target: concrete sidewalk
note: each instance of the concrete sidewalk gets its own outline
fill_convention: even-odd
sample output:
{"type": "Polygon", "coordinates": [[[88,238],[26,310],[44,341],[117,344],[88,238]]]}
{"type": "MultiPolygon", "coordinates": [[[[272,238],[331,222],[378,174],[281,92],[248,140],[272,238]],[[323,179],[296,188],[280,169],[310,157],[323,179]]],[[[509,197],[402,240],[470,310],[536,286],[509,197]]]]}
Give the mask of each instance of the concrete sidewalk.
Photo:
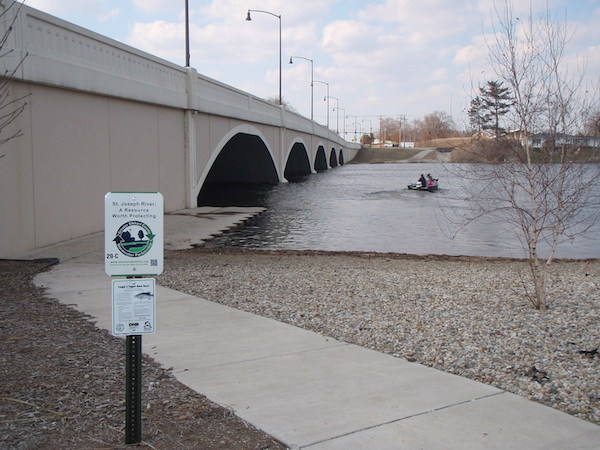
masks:
{"type": "MultiPolygon", "coordinates": [[[[157,333],[143,336],[143,351],[174,372],[179,380],[217,403],[232,408],[237,415],[285,443],[291,448],[326,449],[600,449],[600,427],[493,387],[330,338],[289,325],[224,306],[166,288],[157,287],[157,333]]],[[[98,327],[111,329],[110,279],[104,271],[102,234],[84,240],[87,245],[74,241],[22,256],[33,257],[62,256],[62,263],[35,278],[36,284],[47,288],[49,295],[96,318],[98,327]],[[98,249],[91,249],[89,242],[99,242],[98,249]]],[[[193,243],[203,238],[203,221],[181,215],[165,216],[165,235],[178,228],[179,239],[193,243]]],[[[241,217],[235,213],[219,214],[215,212],[212,224],[225,229],[241,217]]]]}

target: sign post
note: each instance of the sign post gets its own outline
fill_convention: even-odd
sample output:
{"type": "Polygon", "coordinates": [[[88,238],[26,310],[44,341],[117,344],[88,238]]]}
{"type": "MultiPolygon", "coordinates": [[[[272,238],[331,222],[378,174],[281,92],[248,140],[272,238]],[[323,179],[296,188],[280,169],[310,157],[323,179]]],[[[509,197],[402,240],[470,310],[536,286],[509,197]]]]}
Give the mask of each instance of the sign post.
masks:
{"type": "Polygon", "coordinates": [[[163,270],[163,196],[159,193],[110,192],[105,195],[105,270],[108,275],[127,277],[127,279],[112,279],[112,300],[113,336],[126,335],[126,405],[125,444],[140,443],[142,439],[141,428],[142,345],[142,334],[154,333],[156,328],[155,297],[155,279],[141,277],[161,274],[163,270]]]}

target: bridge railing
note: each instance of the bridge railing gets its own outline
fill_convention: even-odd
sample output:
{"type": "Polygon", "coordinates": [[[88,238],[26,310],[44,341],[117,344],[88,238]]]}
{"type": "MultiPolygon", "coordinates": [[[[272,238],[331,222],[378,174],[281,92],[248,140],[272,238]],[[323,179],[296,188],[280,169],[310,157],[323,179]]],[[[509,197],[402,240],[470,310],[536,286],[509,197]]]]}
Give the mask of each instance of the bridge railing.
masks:
{"type": "Polygon", "coordinates": [[[319,136],[331,141],[335,141],[344,146],[361,146],[357,144],[352,144],[345,141],[333,131],[297,113],[288,110],[258,97],[197,73],[194,69],[190,69],[191,85],[189,103],[189,108],[197,111],[237,118],[241,120],[277,126],[319,136]]]}
{"type": "Polygon", "coordinates": [[[26,81],[42,84],[182,108],[186,107],[187,98],[185,93],[186,75],[185,69],[169,62],[78,26],[24,5],[12,1],[2,2],[1,9],[10,9],[0,24],[0,33],[4,33],[11,24],[14,14],[18,14],[4,50],[13,50],[2,60],[8,70],[24,61],[15,76],[26,81]]]}
{"type": "Polygon", "coordinates": [[[12,51],[2,58],[3,68],[9,71],[16,68],[15,78],[30,82],[182,109],[188,109],[260,123],[283,127],[317,135],[347,147],[358,145],[349,143],[327,128],[300,115],[281,108],[253,95],[197,73],[195,69],[182,67],[96,33],[19,3],[9,1],[0,3],[0,9],[9,10],[0,23],[0,33],[4,33],[14,20],[14,25],[4,49],[12,51]]]}

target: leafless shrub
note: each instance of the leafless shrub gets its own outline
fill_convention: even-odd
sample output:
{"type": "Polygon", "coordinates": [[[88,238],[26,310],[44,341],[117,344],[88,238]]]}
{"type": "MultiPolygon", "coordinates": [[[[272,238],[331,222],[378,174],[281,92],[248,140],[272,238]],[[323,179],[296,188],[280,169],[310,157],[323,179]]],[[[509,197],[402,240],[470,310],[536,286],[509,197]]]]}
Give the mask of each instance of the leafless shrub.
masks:
{"type": "Polygon", "coordinates": [[[21,68],[27,55],[17,55],[14,49],[9,45],[11,35],[13,34],[18,17],[23,4],[19,2],[9,1],[0,1],[0,68],[1,72],[0,77],[0,145],[4,144],[9,141],[22,135],[22,130],[13,130],[10,126],[22,113],[27,106],[27,101],[29,94],[14,97],[11,89],[16,75],[21,68]]]}
{"type": "Polygon", "coordinates": [[[547,11],[537,20],[531,15],[525,20],[514,17],[511,3],[507,1],[501,11],[495,10],[497,26],[493,38],[488,43],[489,58],[498,79],[510,87],[514,102],[508,115],[513,132],[501,137],[473,139],[470,145],[463,147],[460,155],[467,161],[484,162],[488,164],[458,166],[464,181],[464,195],[472,206],[471,214],[461,217],[461,225],[484,219],[501,221],[518,237],[525,251],[531,272],[532,294],[528,296],[535,308],[543,311],[547,309],[546,286],[547,268],[554,258],[558,245],[588,231],[600,219],[600,198],[599,194],[600,166],[581,149],[581,141],[575,137],[584,129],[585,119],[598,103],[598,94],[585,88],[584,70],[580,67],[575,73],[571,73],[564,59],[566,45],[570,37],[570,31],[566,23],[547,11]]]}

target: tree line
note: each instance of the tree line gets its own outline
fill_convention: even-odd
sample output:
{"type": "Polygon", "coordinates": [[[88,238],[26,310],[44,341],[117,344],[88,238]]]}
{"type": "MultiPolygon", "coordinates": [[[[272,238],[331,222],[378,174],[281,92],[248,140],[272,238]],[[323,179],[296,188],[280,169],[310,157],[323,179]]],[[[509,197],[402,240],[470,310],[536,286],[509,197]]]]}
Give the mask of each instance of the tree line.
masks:
{"type": "MultiPolygon", "coordinates": [[[[371,143],[376,138],[382,141],[403,142],[419,142],[456,137],[469,137],[484,134],[488,137],[499,138],[515,130],[509,128],[510,121],[507,117],[514,105],[514,99],[510,89],[504,86],[504,82],[496,80],[490,80],[478,88],[478,93],[471,101],[468,113],[468,127],[460,129],[450,114],[443,111],[434,111],[419,118],[409,121],[399,118],[380,117],[379,122],[379,132],[373,135],[363,134],[361,142],[367,144],[371,143]]],[[[588,112],[579,129],[570,130],[574,136],[600,136],[600,110],[588,112]]],[[[544,131],[551,132],[550,128],[544,131]]]]}
{"type": "Polygon", "coordinates": [[[451,115],[443,111],[434,111],[421,118],[408,121],[403,118],[399,118],[379,117],[379,131],[375,136],[363,135],[362,142],[367,144],[377,137],[380,141],[405,142],[415,142],[466,135],[463,133],[459,132],[451,115]]]}

